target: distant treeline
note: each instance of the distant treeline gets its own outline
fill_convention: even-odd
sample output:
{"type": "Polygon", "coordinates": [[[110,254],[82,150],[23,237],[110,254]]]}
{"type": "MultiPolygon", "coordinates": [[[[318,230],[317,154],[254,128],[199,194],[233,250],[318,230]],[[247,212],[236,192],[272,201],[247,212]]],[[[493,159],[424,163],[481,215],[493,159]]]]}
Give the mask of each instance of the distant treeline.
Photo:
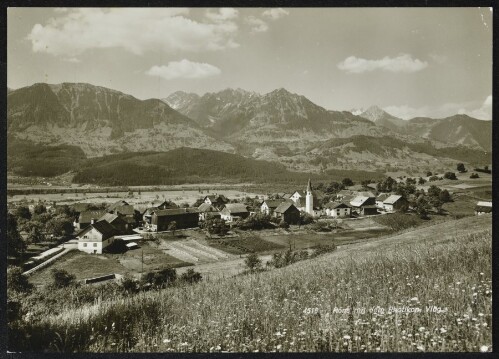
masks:
{"type": "Polygon", "coordinates": [[[186,148],[180,148],[162,153],[147,152],[122,154],[100,157],[87,162],[82,166],[73,180],[76,183],[85,183],[114,186],[155,185],[172,185],[194,183],[238,183],[242,182],[261,183],[290,184],[306,183],[309,178],[316,181],[339,180],[347,176],[354,180],[377,179],[382,177],[382,173],[365,171],[332,170],[322,174],[314,174],[288,171],[283,165],[277,163],[251,159],[241,156],[217,151],[186,148]]]}

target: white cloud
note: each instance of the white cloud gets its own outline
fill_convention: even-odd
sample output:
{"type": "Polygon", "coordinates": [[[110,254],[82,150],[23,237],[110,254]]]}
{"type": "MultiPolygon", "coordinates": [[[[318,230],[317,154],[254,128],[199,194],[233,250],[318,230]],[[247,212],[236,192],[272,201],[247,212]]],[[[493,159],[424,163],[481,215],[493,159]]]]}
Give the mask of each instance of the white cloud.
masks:
{"type": "Polygon", "coordinates": [[[401,54],[393,58],[387,56],[381,59],[375,60],[371,60],[360,58],[353,56],[348,57],[337,65],[339,69],[347,72],[356,74],[378,70],[393,72],[397,72],[410,73],[422,70],[428,66],[427,62],[412,58],[411,54],[401,54]]]}
{"type": "Polygon", "coordinates": [[[286,10],[282,8],[270,8],[272,9],[265,10],[262,14],[263,16],[268,18],[272,20],[276,20],[284,16],[285,16],[289,15],[289,11],[286,10]]]}
{"type": "Polygon", "coordinates": [[[208,9],[205,16],[209,19],[215,22],[223,22],[228,20],[232,20],[236,19],[239,15],[239,11],[237,9],[231,8],[221,8],[216,12],[209,10],[208,9]]]}
{"type": "Polygon", "coordinates": [[[488,95],[481,107],[477,109],[466,112],[469,116],[484,120],[492,120],[492,95],[488,95]]]}
{"type": "Polygon", "coordinates": [[[269,28],[268,24],[264,21],[254,16],[248,16],[245,20],[247,24],[251,25],[251,33],[255,33],[266,32],[269,28]]]}
{"type": "Polygon", "coordinates": [[[179,8],[76,8],[68,11],[58,11],[56,17],[49,19],[45,25],[36,24],[27,37],[32,43],[32,51],[37,52],[43,52],[57,56],[74,57],[88,50],[98,48],[121,48],[138,55],[142,55],[147,51],[155,49],[167,52],[182,51],[193,51],[220,50],[239,46],[234,40],[238,27],[236,23],[227,19],[233,17],[235,12],[220,9],[214,23],[203,23],[188,18],[189,9],[179,8]]]}
{"type": "Polygon", "coordinates": [[[170,62],[166,65],[158,66],[154,66],[145,73],[152,76],[158,76],[167,80],[182,78],[189,79],[199,79],[218,75],[222,72],[218,67],[205,63],[192,62],[184,58],[183,60],[170,62]]]}

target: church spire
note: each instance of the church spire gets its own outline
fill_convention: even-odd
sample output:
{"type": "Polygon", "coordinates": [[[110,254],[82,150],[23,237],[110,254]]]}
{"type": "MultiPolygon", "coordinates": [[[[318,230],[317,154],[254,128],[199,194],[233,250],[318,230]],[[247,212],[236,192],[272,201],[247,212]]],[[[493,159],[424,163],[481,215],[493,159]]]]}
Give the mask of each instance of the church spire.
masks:
{"type": "Polygon", "coordinates": [[[307,192],[311,192],[312,191],[311,186],[311,182],[310,178],[309,178],[307,186],[307,192]]]}

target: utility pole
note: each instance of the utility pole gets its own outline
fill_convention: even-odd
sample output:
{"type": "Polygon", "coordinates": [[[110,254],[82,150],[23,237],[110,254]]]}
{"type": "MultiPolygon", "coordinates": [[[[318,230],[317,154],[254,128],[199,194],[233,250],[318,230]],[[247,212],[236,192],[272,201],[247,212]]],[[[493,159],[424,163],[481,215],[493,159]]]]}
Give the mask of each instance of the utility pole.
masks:
{"type": "Polygon", "coordinates": [[[143,257],[144,259],[143,254],[143,246],[141,249],[141,274],[140,278],[142,282],[143,276],[143,268],[144,262],[143,257]]]}

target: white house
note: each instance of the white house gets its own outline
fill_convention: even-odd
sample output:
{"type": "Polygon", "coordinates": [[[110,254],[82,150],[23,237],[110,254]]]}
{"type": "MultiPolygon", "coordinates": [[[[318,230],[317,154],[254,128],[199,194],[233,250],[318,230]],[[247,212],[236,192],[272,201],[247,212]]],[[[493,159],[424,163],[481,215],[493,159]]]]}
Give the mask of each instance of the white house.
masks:
{"type": "Polygon", "coordinates": [[[492,202],[490,201],[479,201],[476,206],[475,209],[475,215],[481,215],[489,213],[492,213],[492,202]]]}
{"type": "Polygon", "coordinates": [[[351,215],[351,206],[345,203],[341,202],[330,202],[325,205],[325,211],[327,216],[335,218],[340,217],[350,217],[351,215]]]}
{"type": "Polygon", "coordinates": [[[240,203],[227,203],[224,208],[220,211],[221,219],[223,219],[227,222],[232,222],[236,220],[241,219],[247,218],[250,214],[245,205],[240,203]]]}
{"type": "Polygon", "coordinates": [[[380,193],[376,198],[376,206],[381,209],[383,209],[383,202],[391,195],[388,193],[380,193]]]}
{"type": "Polygon", "coordinates": [[[394,212],[401,209],[407,202],[402,196],[398,195],[390,195],[390,196],[386,198],[383,202],[383,208],[388,212],[394,212]]]}
{"type": "Polygon", "coordinates": [[[104,248],[108,246],[114,241],[114,237],[118,232],[116,228],[105,220],[100,221],[92,223],[85,228],[77,234],[78,240],[78,250],[89,253],[102,254],[104,248]]]}
{"type": "MultiPolygon", "coordinates": [[[[268,215],[272,215],[275,210],[278,206],[284,202],[286,202],[287,201],[282,199],[278,199],[276,200],[265,200],[260,207],[260,211],[265,214],[268,215]]],[[[290,202],[289,199],[288,202],[290,202]]]]}

